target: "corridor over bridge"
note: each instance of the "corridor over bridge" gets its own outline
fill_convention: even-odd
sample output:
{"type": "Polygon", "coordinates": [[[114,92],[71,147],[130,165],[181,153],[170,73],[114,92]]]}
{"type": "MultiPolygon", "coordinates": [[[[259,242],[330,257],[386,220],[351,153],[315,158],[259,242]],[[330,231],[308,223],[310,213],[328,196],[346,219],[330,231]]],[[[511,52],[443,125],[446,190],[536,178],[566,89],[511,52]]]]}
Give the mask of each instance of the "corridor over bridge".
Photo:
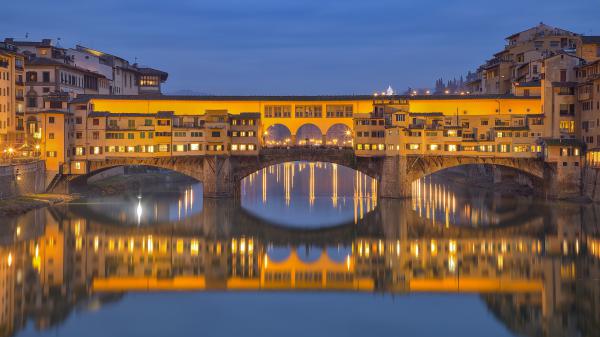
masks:
{"type": "MultiPolygon", "coordinates": [[[[424,96],[143,96],[128,97],[82,96],[64,105],[65,111],[49,110],[45,113],[58,125],[70,119],[64,139],[45,139],[41,153],[50,169],[68,176],[90,175],[99,170],[118,165],[147,165],[171,169],[195,178],[204,184],[205,195],[209,197],[230,197],[236,195],[242,178],[266,166],[289,161],[324,161],[351,167],[379,180],[381,197],[410,197],[412,181],[446,168],[474,164],[483,164],[515,170],[535,180],[548,197],[565,197],[579,194],[582,146],[574,139],[556,139],[557,124],[542,113],[540,98],[508,95],[480,96],[428,95],[424,96]]],[[[27,130],[45,129],[44,135],[51,132],[56,125],[32,121],[27,130]]]]}

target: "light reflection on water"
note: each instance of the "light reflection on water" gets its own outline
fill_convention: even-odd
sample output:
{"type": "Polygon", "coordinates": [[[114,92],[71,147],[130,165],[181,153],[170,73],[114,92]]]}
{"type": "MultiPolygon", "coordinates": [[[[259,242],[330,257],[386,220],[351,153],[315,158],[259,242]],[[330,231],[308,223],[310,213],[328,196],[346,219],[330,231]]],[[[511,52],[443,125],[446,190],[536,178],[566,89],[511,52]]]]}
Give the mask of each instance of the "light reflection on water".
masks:
{"type": "Polygon", "coordinates": [[[561,336],[595,336],[598,330],[600,282],[600,232],[596,215],[599,207],[537,201],[524,197],[510,197],[454,186],[432,178],[414,183],[412,200],[376,200],[377,185],[354,171],[330,164],[293,163],[248,176],[241,205],[233,200],[202,199],[201,185],[192,183],[163,185],[113,197],[91,199],[63,207],[35,211],[14,219],[0,219],[0,306],[9,309],[0,319],[0,336],[59,335],[132,335],[130,328],[147,336],[202,333],[209,335],[310,335],[317,331],[330,336],[392,335],[402,332],[426,331],[425,335],[510,335],[543,336],[550,330],[561,336]],[[325,223],[342,225],[322,228],[325,223]],[[298,218],[280,224],[287,217],[298,218]],[[377,292],[380,296],[360,296],[377,292]],[[243,330],[230,330],[243,324],[243,330]]]}
{"type": "Polygon", "coordinates": [[[298,227],[319,227],[335,225],[350,221],[356,223],[368,213],[377,207],[377,180],[355,170],[335,164],[319,162],[314,163],[300,162],[290,162],[267,167],[250,175],[243,180],[241,185],[242,207],[257,216],[274,223],[298,227]]]}

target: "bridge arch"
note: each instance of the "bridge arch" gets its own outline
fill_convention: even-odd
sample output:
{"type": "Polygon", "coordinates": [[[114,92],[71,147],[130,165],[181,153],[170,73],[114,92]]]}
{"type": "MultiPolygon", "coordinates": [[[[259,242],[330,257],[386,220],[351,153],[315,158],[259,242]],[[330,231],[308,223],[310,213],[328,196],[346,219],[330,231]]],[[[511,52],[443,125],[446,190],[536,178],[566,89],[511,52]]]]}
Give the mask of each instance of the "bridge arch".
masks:
{"type": "Polygon", "coordinates": [[[439,156],[440,157],[429,156],[419,157],[408,157],[407,170],[408,178],[413,181],[440,171],[450,168],[468,165],[489,165],[509,168],[529,175],[539,179],[544,179],[544,164],[542,161],[528,158],[503,158],[493,157],[487,158],[483,157],[439,156]]]}
{"type": "Polygon", "coordinates": [[[353,136],[351,128],[347,125],[342,123],[337,123],[330,126],[327,130],[325,137],[325,145],[336,146],[352,147],[353,143],[353,136]]]}
{"type": "Polygon", "coordinates": [[[340,165],[360,172],[374,179],[379,180],[383,163],[382,158],[355,157],[354,152],[352,148],[345,148],[341,149],[335,148],[295,148],[293,147],[285,150],[277,149],[262,148],[261,153],[260,160],[249,158],[240,158],[234,173],[234,179],[239,182],[248,176],[254,173],[271,166],[295,161],[318,162],[322,162],[340,165]]]}
{"type": "Polygon", "coordinates": [[[323,145],[323,141],[324,135],[322,130],[316,125],[312,123],[306,123],[297,128],[295,134],[296,144],[301,145],[323,145]]]}
{"type": "Polygon", "coordinates": [[[278,123],[268,126],[263,133],[263,144],[268,147],[271,146],[278,146],[291,145],[292,141],[292,134],[290,128],[283,124],[278,123]]]}
{"type": "Polygon", "coordinates": [[[82,183],[87,181],[87,179],[106,171],[117,167],[138,166],[169,170],[189,177],[201,183],[203,182],[203,167],[206,161],[202,158],[194,157],[171,157],[169,158],[114,158],[105,160],[95,161],[91,160],[87,162],[87,173],[82,175],[75,176],[70,180],[75,184],[82,183]]]}
{"type": "Polygon", "coordinates": [[[493,177],[494,182],[499,182],[507,178],[512,181],[521,185],[525,185],[540,193],[544,187],[544,172],[546,168],[543,162],[539,160],[526,158],[487,158],[465,157],[414,157],[408,159],[407,168],[407,177],[406,182],[410,184],[422,178],[424,178],[451,168],[466,167],[480,165],[486,167],[491,167],[493,171],[488,176],[493,177]]]}

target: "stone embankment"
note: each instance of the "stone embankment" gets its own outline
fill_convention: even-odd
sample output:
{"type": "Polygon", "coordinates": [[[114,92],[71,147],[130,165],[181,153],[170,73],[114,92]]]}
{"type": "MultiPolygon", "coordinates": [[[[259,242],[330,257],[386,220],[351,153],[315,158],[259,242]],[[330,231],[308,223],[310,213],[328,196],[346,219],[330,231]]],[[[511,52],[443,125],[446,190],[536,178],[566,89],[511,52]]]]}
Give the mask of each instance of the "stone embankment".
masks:
{"type": "Polygon", "coordinates": [[[36,161],[19,162],[3,164],[0,164],[0,200],[10,198],[16,197],[27,194],[40,193],[44,192],[46,187],[46,177],[45,162],[40,160],[34,160],[36,161]]]}
{"type": "Polygon", "coordinates": [[[600,202],[600,168],[594,168],[586,167],[582,176],[582,195],[590,199],[595,202],[600,202]]]}

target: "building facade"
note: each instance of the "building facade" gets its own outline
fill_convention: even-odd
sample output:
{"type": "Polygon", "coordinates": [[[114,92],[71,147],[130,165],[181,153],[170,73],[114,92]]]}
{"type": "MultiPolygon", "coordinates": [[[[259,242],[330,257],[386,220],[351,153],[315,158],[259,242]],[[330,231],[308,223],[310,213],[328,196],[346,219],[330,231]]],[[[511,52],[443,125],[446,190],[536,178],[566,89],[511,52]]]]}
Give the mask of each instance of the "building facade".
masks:
{"type": "Polygon", "coordinates": [[[13,151],[17,151],[17,145],[23,143],[24,90],[24,56],[18,53],[16,48],[10,44],[0,43],[0,149],[9,153],[4,154],[12,157],[13,151]]]}

